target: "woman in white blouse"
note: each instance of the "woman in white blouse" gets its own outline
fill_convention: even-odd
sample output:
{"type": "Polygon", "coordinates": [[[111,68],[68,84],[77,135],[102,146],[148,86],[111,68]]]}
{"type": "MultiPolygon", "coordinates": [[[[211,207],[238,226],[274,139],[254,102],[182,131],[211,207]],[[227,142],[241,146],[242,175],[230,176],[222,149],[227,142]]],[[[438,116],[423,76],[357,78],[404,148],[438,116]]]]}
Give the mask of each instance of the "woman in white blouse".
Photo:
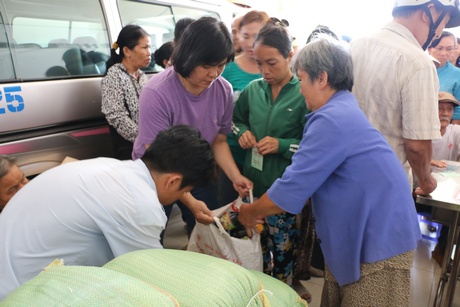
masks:
{"type": "Polygon", "coordinates": [[[102,110],[110,126],[114,150],[115,157],[119,159],[131,159],[132,145],[138,133],[139,101],[139,96],[142,89],[148,78],[141,69],[147,67],[151,60],[151,44],[150,37],[146,31],[137,25],[126,25],[120,32],[116,42],[112,43],[111,56],[107,62],[107,73],[102,82],[102,110]]]}

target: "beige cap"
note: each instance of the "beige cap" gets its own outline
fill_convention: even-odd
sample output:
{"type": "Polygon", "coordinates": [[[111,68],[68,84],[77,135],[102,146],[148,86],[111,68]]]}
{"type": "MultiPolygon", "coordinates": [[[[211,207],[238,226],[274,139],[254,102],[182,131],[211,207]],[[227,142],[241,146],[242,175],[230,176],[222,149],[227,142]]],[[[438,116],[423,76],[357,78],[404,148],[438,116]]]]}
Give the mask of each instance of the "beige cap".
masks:
{"type": "Polygon", "coordinates": [[[447,92],[439,92],[438,97],[438,101],[441,102],[450,102],[454,104],[455,105],[459,106],[460,104],[460,102],[451,94],[447,92]]]}

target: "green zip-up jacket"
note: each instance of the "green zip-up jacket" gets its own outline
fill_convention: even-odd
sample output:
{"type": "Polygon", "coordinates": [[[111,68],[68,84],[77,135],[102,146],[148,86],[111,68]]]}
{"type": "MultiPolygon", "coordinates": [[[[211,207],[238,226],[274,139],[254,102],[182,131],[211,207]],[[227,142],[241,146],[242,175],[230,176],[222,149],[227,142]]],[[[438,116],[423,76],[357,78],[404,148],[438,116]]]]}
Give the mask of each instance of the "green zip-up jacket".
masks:
{"type": "Polygon", "coordinates": [[[277,138],[279,142],[278,153],[265,155],[263,158],[263,170],[261,171],[251,166],[252,153],[252,149],[247,149],[243,174],[254,183],[254,188],[253,192],[254,196],[259,197],[272,185],[277,178],[281,177],[288,165],[290,165],[293,154],[297,151],[303,132],[306,121],[305,115],[310,113],[306,106],[305,99],[300,92],[300,84],[295,75],[282,89],[275,101],[273,101],[271,87],[267,82],[262,79],[258,79],[251,82],[241,93],[234,106],[233,121],[233,132],[238,140],[245,131],[249,130],[253,133],[257,141],[269,136],[277,138]]]}

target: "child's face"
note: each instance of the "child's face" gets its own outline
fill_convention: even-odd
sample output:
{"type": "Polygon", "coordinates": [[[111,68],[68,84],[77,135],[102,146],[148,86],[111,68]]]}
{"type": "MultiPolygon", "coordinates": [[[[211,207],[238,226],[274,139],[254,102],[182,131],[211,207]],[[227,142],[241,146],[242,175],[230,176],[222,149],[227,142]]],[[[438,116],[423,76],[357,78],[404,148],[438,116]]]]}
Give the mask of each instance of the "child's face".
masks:
{"type": "Polygon", "coordinates": [[[439,102],[438,110],[439,114],[439,121],[440,119],[441,128],[443,128],[447,127],[450,123],[453,116],[454,111],[454,107],[452,103],[448,102],[439,102]]]}

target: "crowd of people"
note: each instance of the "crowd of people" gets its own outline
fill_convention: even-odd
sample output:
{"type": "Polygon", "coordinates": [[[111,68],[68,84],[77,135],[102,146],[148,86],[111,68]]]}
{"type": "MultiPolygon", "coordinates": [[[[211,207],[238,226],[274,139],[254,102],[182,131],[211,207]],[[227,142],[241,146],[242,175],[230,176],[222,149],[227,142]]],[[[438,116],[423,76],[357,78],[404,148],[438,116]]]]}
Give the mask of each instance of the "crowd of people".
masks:
{"type": "MultiPolygon", "coordinates": [[[[174,39],[151,53],[150,36],[141,26],[131,25],[123,27],[112,47],[106,75],[102,81],[102,110],[111,128],[115,158],[97,158],[61,165],[41,174],[29,182],[11,156],[0,156],[0,254],[0,300],[36,275],[56,258],[62,258],[65,264],[101,266],[115,257],[133,250],[161,247],[172,204],[179,205],[189,236],[197,222],[209,224],[214,221],[212,211],[252,192],[257,201],[241,205],[239,219],[250,236],[258,224],[264,224],[261,237],[265,272],[293,287],[303,299],[310,302],[311,296],[299,281],[310,277],[313,250],[319,251],[324,262],[323,275],[325,280],[321,300],[322,306],[358,306],[409,305],[410,273],[417,243],[421,236],[413,194],[430,194],[437,186],[430,167],[445,167],[443,160],[458,160],[460,155],[460,102],[460,74],[457,38],[445,29],[460,25],[460,10],[454,3],[437,0],[395,1],[393,20],[371,35],[346,41],[324,25],[314,28],[304,46],[294,46],[288,23],[256,9],[236,17],[230,29],[222,22],[212,17],[184,18],[177,22],[174,39]],[[143,71],[153,60],[162,70],[149,79],[143,71]]],[[[436,251],[442,254],[442,244],[436,251]]]]}

